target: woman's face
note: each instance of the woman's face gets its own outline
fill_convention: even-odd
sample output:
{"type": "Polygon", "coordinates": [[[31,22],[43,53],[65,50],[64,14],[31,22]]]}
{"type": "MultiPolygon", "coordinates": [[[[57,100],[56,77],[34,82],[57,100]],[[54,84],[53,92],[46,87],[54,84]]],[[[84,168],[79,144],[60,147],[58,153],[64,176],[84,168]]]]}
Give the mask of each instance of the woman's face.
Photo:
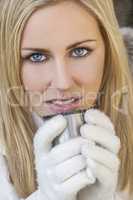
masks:
{"type": "Polygon", "coordinates": [[[31,108],[40,115],[43,116],[80,109],[85,109],[91,107],[95,102],[102,78],[104,68],[105,56],[105,48],[104,41],[100,32],[98,24],[95,18],[82,7],[78,4],[72,1],[66,1],[53,6],[45,7],[33,13],[28,22],[24,30],[21,46],[22,68],[22,80],[30,100],[30,108],[31,108]],[[69,102],[64,100],[69,99],[69,102]]]}

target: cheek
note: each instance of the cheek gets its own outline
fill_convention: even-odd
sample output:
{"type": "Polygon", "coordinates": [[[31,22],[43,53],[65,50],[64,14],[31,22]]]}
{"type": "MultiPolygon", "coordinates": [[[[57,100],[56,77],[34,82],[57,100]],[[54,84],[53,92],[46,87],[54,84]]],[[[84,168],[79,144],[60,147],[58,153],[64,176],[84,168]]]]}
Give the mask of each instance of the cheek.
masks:
{"type": "Polygon", "coordinates": [[[81,68],[78,72],[80,76],[80,80],[84,86],[85,85],[92,84],[96,82],[100,82],[98,81],[101,80],[103,72],[102,66],[101,68],[99,67],[98,69],[98,66],[91,65],[85,66],[87,65],[82,65],[82,69],[83,67],[82,71],[81,68]]]}
{"type": "Polygon", "coordinates": [[[44,73],[44,68],[39,66],[35,66],[28,64],[26,64],[22,66],[22,81],[25,89],[27,89],[31,91],[43,91],[48,84],[50,77],[49,78],[48,73],[50,76],[50,73],[45,71],[44,73]]]}
{"type": "Polygon", "coordinates": [[[92,56],[84,61],[80,62],[82,63],[77,63],[76,67],[77,67],[75,72],[80,79],[80,82],[82,82],[82,85],[91,86],[96,84],[100,84],[103,74],[104,68],[104,56],[101,56],[100,59],[95,55],[92,56]]]}

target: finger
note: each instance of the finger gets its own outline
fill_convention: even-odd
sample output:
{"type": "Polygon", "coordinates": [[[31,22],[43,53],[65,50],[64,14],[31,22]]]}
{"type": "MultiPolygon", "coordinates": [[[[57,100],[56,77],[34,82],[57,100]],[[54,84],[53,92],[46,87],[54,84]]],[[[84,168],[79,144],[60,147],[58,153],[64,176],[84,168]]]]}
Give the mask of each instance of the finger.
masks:
{"type": "Polygon", "coordinates": [[[87,166],[85,157],[81,155],[77,155],[66,161],[65,161],[62,163],[58,165],[56,165],[53,173],[55,174],[57,180],[61,181],[59,182],[64,182],[64,181],[77,173],[81,170],[85,169],[86,165],[87,166]]]}
{"type": "Polygon", "coordinates": [[[120,148],[120,139],[115,135],[111,135],[105,128],[94,126],[96,125],[91,125],[85,124],[81,126],[80,131],[82,137],[95,142],[99,145],[102,146],[112,152],[116,154],[119,152],[120,148]]]}
{"type": "Polygon", "coordinates": [[[105,113],[100,111],[101,110],[95,109],[90,109],[86,111],[84,117],[85,121],[89,124],[92,123],[90,124],[94,124],[107,129],[110,130],[114,135],[115,133],[114,126],[110,119],[105,113]]]}
{"type": "Polygon", "coordinates": [[[87,175],[86,170],[84,170],[75,175],[71,177],[71,178],[59,185],[56,185],[56,189],[57,191],[61,191],[65,193],[71,194],[74,193],[72,194],[76,193],[75,194],[80,190],[88,185],[89,185],[93,184],[90,179],[89,179],[87,175]]]}
{"type": "Polygon", "coordinates": [[[81,147],[87,143],[88,143],[86,139],[84,139],[81,137],[76,137],[78,138],[74,138],[67,142],[62,144],[56,145],[58,146],[53,147],[51,151],[45,155],[39,156],[39,159],[35,159],[36,165],[37,170],[43,170],[45,168],[50,168],[48,169],[55,167],[55,165],[57,165],[75,156],[80,154],[81,156],[81,147]]]}
{"type": "Polygon", "coordinates": [[[117,172],[113,172],[109,169],[103,165],[99,164],[101,163],[95,162],[94,162],[95,164],[87,166],[89,167],[89,168],[100,183],[106,188],[114,188],[114,187],[117,182],[118,177],[118,173],[117,172]]]}
{"type": "Polygon", "coordinates": [[[91,170],[88,166],[87,164],[86,170],[87,176],[89,179],[92,185],[94,182],[95,184],[96,178],[91,170]]]}
{"type": "Polygon", "coordinates": [[[34,146],[35,154],[38,158],[38,156],[43,154],[49,152],[52,146],[52,143],[55,137],[59,135],[63,132],[67,125],[67,122],[65,118],[61,115],[57,115],[46,121],[43,126],[38,129],[36,134],[34,138],[34,146]]]}
{"type": "Polygon", "coordinates": [[[82,154],[86,157],[86,160],[88,157],[87,163],[90,162],[90,159],[95,161],[103,165],[108,168],[114,172],[118,172],[119,167],[120,165],[120,161],[116,155],[108,151],[107,150],[100,147],[96,146],[92,148],[88,147],[90,146],[82,146],[82,151],[81,149],[82,154]]]}
{"type": "Polygon", "coordinates": [[[62,144],[60,144],[52,148],[49,154],[49,163],[50,161],[52,165],[58,164],[72,157],[81,153],[81,149],[82,145],[86,144],[87,142],[87,140],[81,137],[75,137],[77,138],[73,138],[66,142],[62,144]]]}

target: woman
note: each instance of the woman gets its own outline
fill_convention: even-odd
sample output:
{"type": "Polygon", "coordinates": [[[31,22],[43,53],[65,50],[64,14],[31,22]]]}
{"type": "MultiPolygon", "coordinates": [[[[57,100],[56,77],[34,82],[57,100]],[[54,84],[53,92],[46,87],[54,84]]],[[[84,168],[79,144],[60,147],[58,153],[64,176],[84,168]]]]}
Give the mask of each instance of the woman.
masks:
{"type": "Polygon", "coordinates": [[[1,71],[0,75],[1,83],[1,102],[0,106],[1,114],[1,142],[4,146],[4,150],[1,156],[1,175],[2,183],[0,187],[1,199],[18,199],[37,200],[47,199],[51,200],[56,199],[71,200],[69,199],[95,200],[107,199],[109,200],[123,198],[124,200],[132,195],[133,188],[132,179],[133,164],[132,157],[133,148],[132,127],[133,114],[132,110],[133,94],[131,77],[129,71],[126,53],[114,12],[113,5],[111,0],[95,0],[91,1],[87,0],[74,1],[28,0],[1,0],[0,5],[0,61],[1,71]],[[67,142],[54,147],[51,145],[55,137],[61,134],[67,125],[63,116],[58,114],[62,111],[67,111],[73,109],[82,109],[89,108],[95,105],[96,99],[98,103],[98,109],[88,109],[84,115],[85,123],[81,128],[81,136],[70,140],[67,142]],[[57,115],[44,123],[39,129],[36,125],[41,118],[52,114],[57,115]],[[36,120],[32,117],[35,112],[36,120]],[[70,103],[75,100],[78,103],[70,103]],[[69,101],[64,102],[67,98],[69,101]]]}

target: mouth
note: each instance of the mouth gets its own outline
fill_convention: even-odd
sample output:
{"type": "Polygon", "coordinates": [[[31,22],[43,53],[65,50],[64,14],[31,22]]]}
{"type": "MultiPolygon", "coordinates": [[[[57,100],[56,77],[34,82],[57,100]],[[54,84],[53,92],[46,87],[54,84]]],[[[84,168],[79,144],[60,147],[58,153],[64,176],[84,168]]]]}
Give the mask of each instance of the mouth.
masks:
{"type": "Polygon", "coordinates": [[[82,98],[83,97],[70,97],[72,98],[64,99],[54,99],[46,101],[46,102],[50,109],[51,110],[57,113],[61,112],[65,112],[68,111],[73,110],[80,107],[80,102],[82,98]]]}
{"type": "Polygon", "coordinates": [[[45,101],[46,103],[51,104],[60,105],[64,105],[72,103],[77,101],[81,99],[83,97],[69,97],[71,98],[61,99],[53,99],[45,101]]]}

